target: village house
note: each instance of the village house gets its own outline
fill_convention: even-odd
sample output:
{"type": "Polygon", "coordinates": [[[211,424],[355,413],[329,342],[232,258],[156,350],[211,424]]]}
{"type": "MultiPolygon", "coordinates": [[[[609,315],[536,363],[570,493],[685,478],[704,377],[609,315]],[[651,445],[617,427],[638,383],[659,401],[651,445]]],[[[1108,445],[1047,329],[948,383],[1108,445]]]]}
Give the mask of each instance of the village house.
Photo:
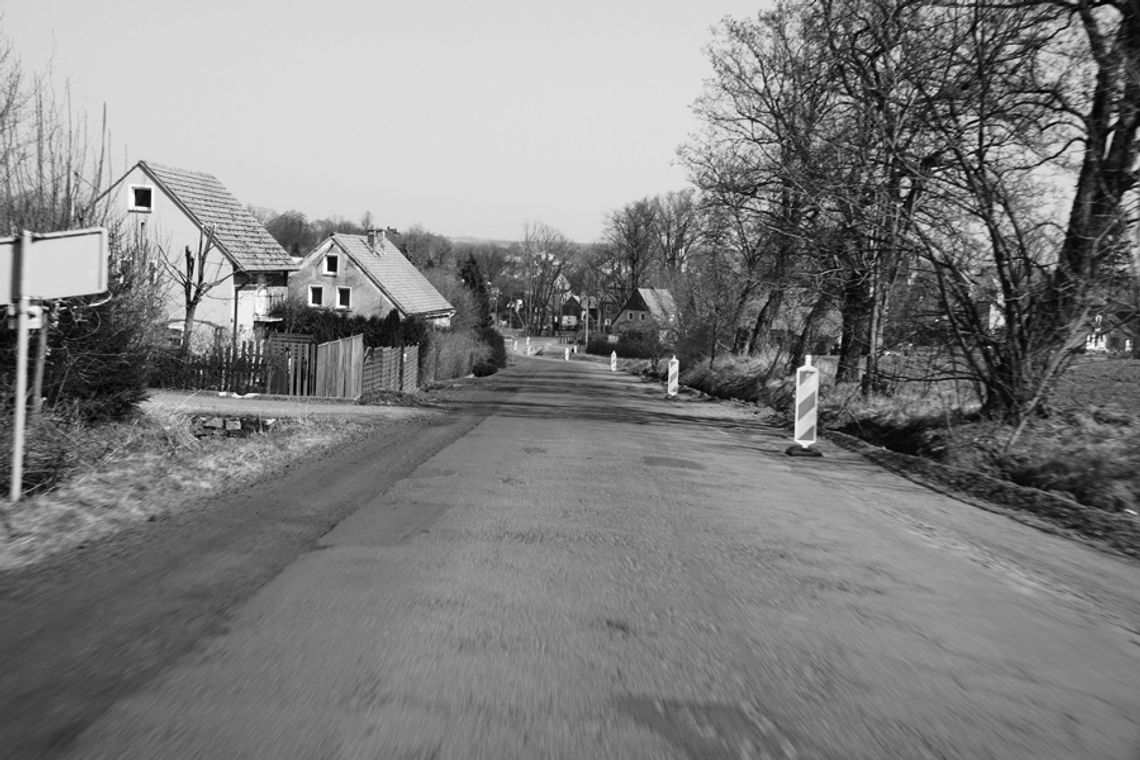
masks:
{"type": "Polygon", "coordinates": [[[155,273],[164,286],[168,323],[174,340],[198,347],[260,336],[273,304],[287,294],[287,278],[297,265],[259,222],[214,176],[140,160],[99,198],[113,217],[123,218],[126,243],[149,249],[155,256],[155,273]],[[189,322],[193,340],[183,332],[189,322]]]}
{"type": "Polygon", "coordinates": [[[671,332],[677,328],[677,311],[673,297],[669,289],[649,288],[637,288],[623,306],[612,326],[613,332],[642,331],[657,328],[662,340],[668,340],[671,332]]]}
{"type": "Polygon", "coordinates": [[[418,317],[437,327],[448,327],[455,309],[402,253],[383,230],[370,230],[367,235],[336,233],[330,236],[302,259],[295,274],[289,278],[289,296],[309,306],[340,310],[347,313],[384,317],[394,309],[402,318],[418,317]]]}

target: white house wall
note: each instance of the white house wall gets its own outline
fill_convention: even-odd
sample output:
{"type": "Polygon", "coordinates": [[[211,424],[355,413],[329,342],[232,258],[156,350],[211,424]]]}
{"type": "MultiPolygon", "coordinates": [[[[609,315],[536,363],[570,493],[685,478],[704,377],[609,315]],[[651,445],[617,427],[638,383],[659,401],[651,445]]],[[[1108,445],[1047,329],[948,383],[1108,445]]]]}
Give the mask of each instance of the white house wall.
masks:
{"type": "MultiPolygon", "coordinates": [[[[111,212],[125,220],[125,232],[129,240],[147,240],[153,248],[159,249],[172,269],[185,273],[185,249],[188,245],[196,255],[200,240],[200,229],[185,214],[139,167],[135,167],[115,190],[111,212]],[[153,187],[151,212],[130,211],[131,188],[138,185],[153,187]]],[[[197,322],[215,326],[229,332],[234,322],[234,289],[232,264],[215,248],[207,253],[206,281],[211,282],[226,277],[224,281],[209,290],[199,305],[195,317],[197,322]]],[[[172,321],[185,319],[185,297],[181,287],[173,275],[168,273],[169,286],[166,295],[168,320],[172,321]]],[[[248,309],[239,309],[239,324],[251,330],[253,321],[253,294],[250,293],[248,309]]]]}

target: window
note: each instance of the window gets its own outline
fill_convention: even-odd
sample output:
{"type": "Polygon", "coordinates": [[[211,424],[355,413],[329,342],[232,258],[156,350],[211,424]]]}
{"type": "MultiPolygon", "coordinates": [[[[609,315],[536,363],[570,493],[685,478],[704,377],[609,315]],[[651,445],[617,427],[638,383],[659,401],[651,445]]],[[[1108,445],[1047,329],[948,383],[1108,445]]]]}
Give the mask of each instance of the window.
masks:
{"type": "Polygon", "coordinates": [[[321,306],[323,303],[323,287],[319,286],[310,286],[309,291],[309,305],[314,306],[321,306]]]}
{"type": "Polygon", "coordinates": [[[148,185],[130,185],[128,188],[128,211],[135,212],[147,213],[151,212],[153,204],[153,187],[148,185]]]}
{"type": "Polygon", "coordinates": [[[339,269],[339,256],[335,254],[327,254],[324,260],[324,273],[334,275],[338,273],[339,269]]]}
{"type": "Polygon", "coordinates": [[[643,313],[642,313],[638,316],[640,317],[640,321],[644,321],[646,315],[643,313]]]}
{"type": "Polygon", "coordinates": [[[341,309],[347,309],[351,308],[351,288],[347,287],[339,287],[337,290],[337,306],[341,309]]]}

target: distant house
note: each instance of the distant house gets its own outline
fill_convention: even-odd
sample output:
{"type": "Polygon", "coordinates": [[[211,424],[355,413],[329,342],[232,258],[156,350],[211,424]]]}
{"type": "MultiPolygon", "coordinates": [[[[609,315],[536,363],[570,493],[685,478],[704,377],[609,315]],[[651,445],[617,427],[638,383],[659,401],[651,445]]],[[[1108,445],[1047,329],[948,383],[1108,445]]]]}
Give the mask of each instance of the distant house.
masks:
{"type": "Polygon", "coordinates": [[[581,320],[582,312],[582,307],[580,299],[573,295],[568,295],[563,302],[558,319],[557,329],[564,331],[569,331],[577,329],[581,320]]]}
{"type": "Polygon", "coordinates": [[[301,260],[297,270],[289,279],[289,295],[311,306],[329,308],[362,315],[385,317],[394,309],[404,318],[419,317],[437,326],[447,327],[456,310],[400,251],[383,230],[374,230],[365,235],[334,233],[301,260]]]}
{"type": "Polygon", "coordinates": [[[260,223],[213,175],[140,161],[110,187],[100,200],[111,214],[124,217],[127,241],[147,246],[160,257],[154,263],[157,275],[165,285],[169,324],[175,335],[181,336],[187,313],[185,279],[196,282],[200,270],[208,287],[194,311],[193,330],[195,341],[212,341],[255,337],[275,300],[285,297],[288,276],[297,266],[260,223]],[[195,261],[194,272],[188,275],[188,258],[195,261]]]}
{"type": "Polygon", "coordinates": [[[661,333],[663,339],[667,338],[667,333],[677,328],[677,312],[673,296],[669,290],[653,288],[638,288],[623,306],[612,326],[612,331],[621,332],[645,330],[655,326],[661,333]]]}

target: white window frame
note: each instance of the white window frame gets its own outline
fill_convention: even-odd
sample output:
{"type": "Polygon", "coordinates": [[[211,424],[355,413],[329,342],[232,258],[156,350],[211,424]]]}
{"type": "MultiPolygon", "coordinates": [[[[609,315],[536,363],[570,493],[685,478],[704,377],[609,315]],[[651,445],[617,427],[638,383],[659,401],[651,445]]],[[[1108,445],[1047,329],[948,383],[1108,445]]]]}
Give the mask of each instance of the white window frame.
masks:
{"type": "Polygon", "coordinates": [[[155,196],[155,186],[147,184],[130,184],[127,189],[128,193],[128,211],[139,213],[151,213],[153,209],[155,196]],[[136,190],[147,190],[150,194],[150,205],[140,205],[136,204],[136,190]]]}
{"type": "Polygon", "coordinates": [[[339,262],[339,255],[335,253],[329,253],[324,256],[322,273],[325,275],[335,276],[340,273],[339,262]],[[335,263],[335,269],[330,269],[330,261],[335,263]]]}
{"type": "Polygon", "coordinates": [[[336,308],[342,310],[351,310],[352,306],[351,287],[345,287],[337,287],[336,292],[336,308]],[[342,294],[347,294],[347,304],[342,303],[341,298],[342,294]]]}
{"type": "Polygon", "coordinates": [[[318,307],[323,306],[323,286],[317,285],[309,285],[309,297],[308,302],[310,306],[318,307]]]}

